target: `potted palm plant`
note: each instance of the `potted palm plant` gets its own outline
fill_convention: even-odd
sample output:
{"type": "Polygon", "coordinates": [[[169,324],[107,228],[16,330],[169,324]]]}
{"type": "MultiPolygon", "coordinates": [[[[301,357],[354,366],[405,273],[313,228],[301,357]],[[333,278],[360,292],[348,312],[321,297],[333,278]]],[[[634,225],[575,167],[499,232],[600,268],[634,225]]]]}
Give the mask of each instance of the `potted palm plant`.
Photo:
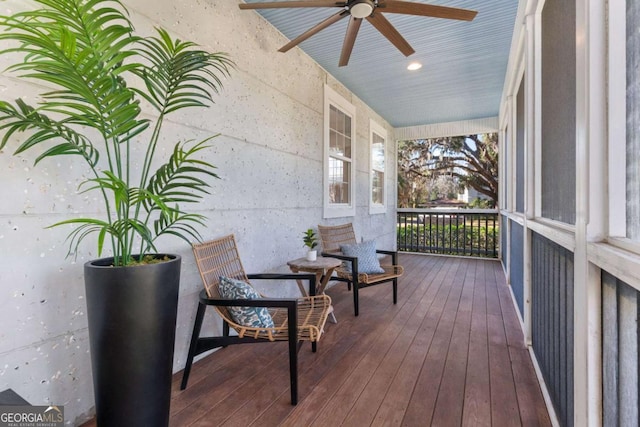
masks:
{"type": "Polygon", "coordinates": [[[39,9],[0,17],[1,56],[20,59],[7,69],[50,89],[40,95],[40,103],[32,105],[21,99],[10,101],[0,100],[0,149],[15,143],[15,153],[36,152],[35,164],[62,155],[85,163],[88,177],[78,190],[98,194],[104,214],[101,218],[71,218],[51,226],[71,225],[69,254],[77,253],[82,242],[91,236],[100,257],[107,248],[109,257],[87,262],[84,267],[88,318],[97,419],[99,426],[168,426],[172,367],[181,260],[179,256],[159,253],[156,243],[160,236],[172,236],[188,241],[199,238],[198,227],[204,225],[204,216],[183,210],[183,205],[200,201],[210,185],[207,178],[216,178],[215,167],[202,157],[211,140],[177,142],[167,159],[158,159],[159,146],[166,118],[179,110],[208,106],[233,64],[225,53],[208,53],[190,42],[173,38],[161,28],[154,37],[136,36],[126,8],[117,0],[33,0],[39,9]],[[154,111],[142,112],[141,105],[144,100],[154,111]],[[24,140],[18,143],[14,135],[25,132],[24,140]]]}

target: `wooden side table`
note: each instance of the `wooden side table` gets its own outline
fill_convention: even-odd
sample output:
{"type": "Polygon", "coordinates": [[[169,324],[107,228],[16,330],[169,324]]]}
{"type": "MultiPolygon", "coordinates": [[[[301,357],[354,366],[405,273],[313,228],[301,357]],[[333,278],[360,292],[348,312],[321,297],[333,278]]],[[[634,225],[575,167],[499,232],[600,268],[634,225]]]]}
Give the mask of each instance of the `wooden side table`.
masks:
{"type": "MultiPolygon", "coordinates": [[[[319,256],[315,261],[309,261],[304,257],[286,262],[290,269],[293,273],[304,272],[309,272],[316,275],[316,295],[323,293],[335,269],[343,263],[340,259],[319,256]]],[[[301,281],[297,281],[300,290],[303,296],[308,296],[308,293],[301,281]]],[[[337,320],[333,312],[333,307],[331,306],[329,312],[333,323],[337,323],[337,320]]]]}

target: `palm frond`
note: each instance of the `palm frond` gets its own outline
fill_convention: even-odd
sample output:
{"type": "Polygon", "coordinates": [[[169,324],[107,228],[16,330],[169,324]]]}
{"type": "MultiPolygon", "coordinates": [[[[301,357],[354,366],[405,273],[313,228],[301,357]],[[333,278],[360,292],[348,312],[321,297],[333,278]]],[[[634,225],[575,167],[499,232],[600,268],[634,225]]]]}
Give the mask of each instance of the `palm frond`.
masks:
{"type": "Polygon", "coordinates": [[[99,160],[99,153],[88,138],[69,127],[63,122],[53,120],[17,98],[16,102],[18,109],[5,102],[0,101],[0,130],[7,130],[0,142],[0,150],[6,145],[9,139],[14,133],[35,130],[36,132],[29,135],[25,141],[16,149],[15,153],[21,153],[45,141],[61,139],[65,141],[39,154],[35,161],[36,164],[45,158],[60,155],[81,155],[93,169],[99,160]]]}
{"type": "Polygon", "coordinates": [[[201,241],[202,239],[200,234],[195,226],[204,226],[205,216],[198,214],[189,214],[179,211],[177,205],[175,209],[166,210],[162,212],[158,219],[154,221],[154,231],[157,237],[168,234],[176,236],[189,243],[193,240],[201,241]]]}
{"type": "Polygon", "coordinates": [[[182,41],[178,39],[174,41],[164,29],[156,29],[160,37],[151,37],[139,40],[137,51],[142,57],[146,58],[150,65],[142,65],[133,71],[145,84],[148,92],[136,91],[149,102],[160,112],[166,114],[187,107],[202,107],[213,101],[212,94],[218,92],[222,85],[219,75],[228,76],[230,70],[234,65],[225,53],[209,53],[203,50],[193,49],[194,43],[182,41]]]}
{"type": "Polygon", "coordinates": [[[8,39],[19,42],[20,46],[1,50],[0,54],[16,51],[27,54],[24,61],[13,65],[10,69],[21,73],[22,77],[44,81],[58,88],[42,95],[48,101],[41,106],[42,111],[54,108],[56,113],[72,116],[76,124],[97,129],[108,138],[125,134],[148,126],[145,120],[139,120],[140,109],[138,103],[134,102],[134,93],[119,76],[133,68],[135,64],[124,65],[125,61],[136,53],[129,47],[139,39],[131,34],[133,28],[127,18],[118,10],[106,6],[94,9],[93,6],[111,3],[121,5],[115,0],[87,3],[80,1],[36,0],[39,4],[47,5],[48,9],[24,12],[0,20],[0,26],[9,31],[0,34],[0,40],[8,39]]]}
{"type": "MultiPolygon", "coordinates": [[[[200,142],[189,148],[185,147],[192,141],[176,144],[173,153],[166,164],[162,165],[150,179],[147,187],[147,191],[158,196],[165,205],[181,202],[194,203],[202,199],[202,194],[207,194],[207,188],[211,187],[207,181],[200,179],[195,175],[202,175],[219,178],[215,171],[214,165],[194,157],[198,152],[209,147],[208,143],[215,135],[200,142]]],[[[156,203],[144,203],[148,212],[158,207],[156,203]]]]}
{"type": "Polygon", "coordinates": [[[110,223],[92,218],[77,218],[58,222],[46,228],[51,228],[66,225],[73,225],[77,227],[68,235],[67,240],[69,243],[69,249],[67,256],[78,253],[78,248],[82,241],[88,236],[95,233],[99,233],[98,256],[101,255],[105,237],[107,233],[113,236],[117,236],[110,223]]]}

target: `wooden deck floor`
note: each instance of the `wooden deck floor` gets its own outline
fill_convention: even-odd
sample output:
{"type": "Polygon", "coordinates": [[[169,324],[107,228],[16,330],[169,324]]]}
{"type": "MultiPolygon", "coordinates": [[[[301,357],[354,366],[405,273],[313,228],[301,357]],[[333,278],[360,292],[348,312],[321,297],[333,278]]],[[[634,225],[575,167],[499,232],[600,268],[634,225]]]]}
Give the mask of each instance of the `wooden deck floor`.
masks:
{"type": "Polygon", "coordinates": [[[533,367],[523,341],[513,306],[499,262],[402,254],[400,258],[406,274],[400,279],[398,304],[393,306],[390,283],[365,289],[360,292],[360,317],[353,317],[352,299],[344,284],[337,285],[326,292],[333,298],[338,324],[329,323],[315,355],[307,344],[299,352],[299,403],[295,407],[290,404],[286,342],[232,346],[217,352],[194,365],[188,388],[184,391],[179,390],[180,372],[174,378],[171,417],[172,426],[444,426],[546,426],[550,423],[533,367]]]}

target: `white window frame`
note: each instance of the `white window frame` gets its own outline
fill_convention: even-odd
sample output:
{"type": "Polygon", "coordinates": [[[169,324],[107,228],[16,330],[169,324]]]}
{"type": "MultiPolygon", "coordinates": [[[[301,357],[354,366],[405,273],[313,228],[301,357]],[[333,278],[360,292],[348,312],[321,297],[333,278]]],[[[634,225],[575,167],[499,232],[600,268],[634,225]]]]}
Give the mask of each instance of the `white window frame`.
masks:
{"type": "Polygon", "coordinates": [[[356,200],[356,107],[328,86],[324,84],[324,133],[323,156],[324,162],[323,185],[323,218],[333,218],[355,216],[356,200]],[[350,169],[349,203],[330,203],[330,196],[329,174],[330,168],[330,139],[330,109],[332,105],[351,118],[351,154],[350,158],[339,158],[350,162],[350,169]]]}
{"type": "Polygon", "coordinates": [[[381,214],[386,213],[387,209],[387,184],[386,186],[387,176],[386,167],[388,163],[387,160],[387,144],[388,138],[386,129],[374,121],[370,119],[369,134],[370,152],[369,205],[369,214],[381,214]],[[374,152],[373,148],[374,142],[374,135],[376,135],[382,139],[384,160],[382,170],[376,169],[374,167],[374,152]],[[373,184],[375,172],[381,172],[383,175],[382,189],[383,187],[383,204],[375,203],[373,199],[373,184]]]}

